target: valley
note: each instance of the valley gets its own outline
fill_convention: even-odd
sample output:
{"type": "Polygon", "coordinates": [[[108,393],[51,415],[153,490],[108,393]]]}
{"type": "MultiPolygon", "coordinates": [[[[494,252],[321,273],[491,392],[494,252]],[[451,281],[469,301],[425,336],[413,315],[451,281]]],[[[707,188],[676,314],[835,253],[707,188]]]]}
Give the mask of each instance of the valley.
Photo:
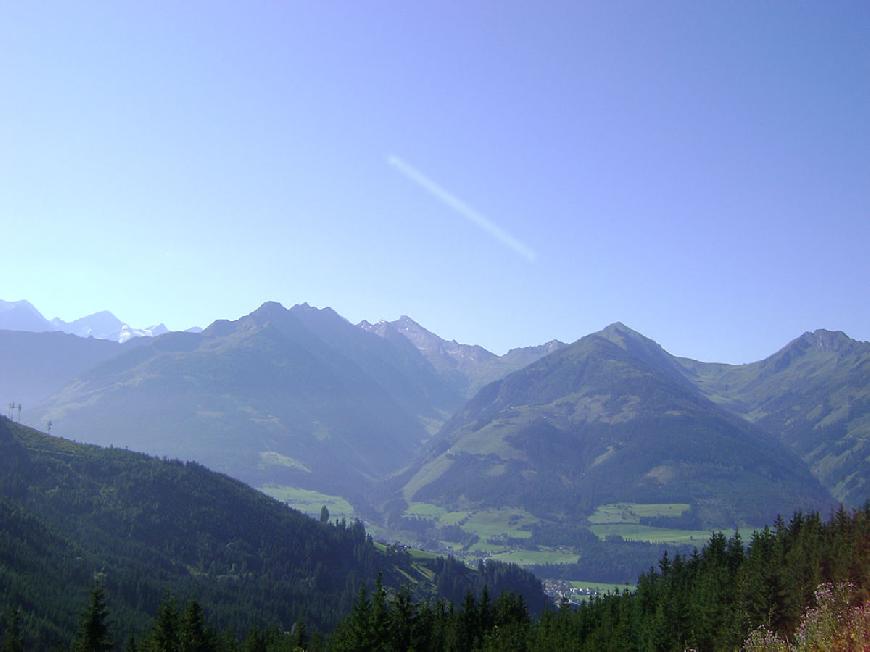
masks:
{"type": "Polygon", "coordinates": [[[870,3],[598,2],[194,2],[0,2],[0,553],[0,652],[870,652],[870,52],[870,3]]]}
{"type": "Polygon", "coordinates": [[[377,542],[454,557],[473,567],[488,559],[519,565],[550,581],[630,583],[665,551],[688,553],[717,531],[750,537],[755,529],[797,509],[830,512],[840,495],[853,505],[867,497],[860,455],[868,378],[862,371],[870,358],[866,344],[824,331],[804,335],[767,360],[743,367],[700,363],[672,356],[653,341],[619,323],[569,344],[554,342],[497,356],[478,346],[447,342],[410,319],[353,325],[330,309],[268,303],[235,321],[217,321],[200,333],[170,333],[120,344],[62,334],[0,331],[0,362],[6,370],[3,388],[32,387],[25,421],[83,441],[196,461],[241,480],[294,509],[318,519],[325,505],[332,521],[361,521],[377,542]],[[805,375],[812,376],[815,399],[832,405],[827,411],[807,410],[805,426],[782,429],[778,416],[807,395],[795,396],[791,387],[805,375]],[[826,458],[800,444],[819,426],[827,433],[843,432],[826,458]],[[50,360],[70,359],[67,376],[55,376],[50,360]]]}

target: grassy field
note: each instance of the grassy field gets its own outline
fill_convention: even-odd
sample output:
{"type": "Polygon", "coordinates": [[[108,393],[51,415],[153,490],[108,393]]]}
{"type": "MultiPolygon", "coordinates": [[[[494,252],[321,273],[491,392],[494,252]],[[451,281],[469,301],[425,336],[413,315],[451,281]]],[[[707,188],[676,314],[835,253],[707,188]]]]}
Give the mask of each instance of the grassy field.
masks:
{"type": "Polygon", "coordinates": [[[589,589],[601,593],[606,593],[621,592],[624,590],[634,591],[636,589],[636,585],[630,584],[623,584],[596,582],[581,580],[573,580],[569,582],[573,587],[589,589]]]}
{"type": "Polygon", "coordinates": [[[463,511],[449,511],[439,506],[433,504],[418,502],[412,502],[405,512],[405,516],[422,518],[432,520],[437,522],[439,526],[455,525],[469,517],[469,512],[463,511]]]}
{"type": "Polygon", "coordinates": [[[710,532],[699,530],[688,530],[640,525],[641,518],[660,517],[679,517],[692,507],[686,503],[613,503],[600,505],[588,519],[594,534],[603,540],[610,536],[619,536],[628,541],[643,541],[651,543],[690,544],[702,545],[709,537],[710,532]]]}
{"type": "Polygon", "coordinates": [[[310,469],[302,463],[288,456],[272,451],[265,451],[260,453],[261,466],[281,466],[298,471],[310,473],[310,469]]]}
{"type": "Polygon", "coordinates": [[[588,518],[590,524],[639,524],[642,517],[678,517],[690,509],[690,505],[685,503],[675,503],[671,504],[661,503],[614,503],[599,506],[593,515],[588,518]]]}
{"type": "Polygon", "coordinates": [[[518,539],[526,539],[531,537],[530,527],[538,522],[537,518],[524,510],[512,508],[505,508],[476,511],[449,511],[442,507],[428,503],[412,502],[405,512],[405,516],[428,519],[436,522],[438,526],[446,526],[457,525],[470,534],[476,534],[483,543],[494,537],[506,537],[518,539]]]}
{"type": "Polygon", "coordinates": [[[437,505],[419,502],[412,502],[406,510],[404,515],[411,517],[417,517],[426,519],[439,520],[441,516],[447,512],[447,510],[437,505]]]}
{"type": "Polygon", "coordinates": [[[343,498],[314,491],[276,484],[268,484],[260,487],[261,491],[285,503],[291,507],[307,514],[319,517],[322,505],[326,505],[330,513],[330,519],[344,518],[350,520],[354,515],[353,507],[343,498]]]}
{"type": "Polygon", "coordinates": [[[516,564],[521,566],[528,565],[563,564],[572,564],[578,561],[579,554],[575,552],[563,550],[532,550],[514,549],[492,555],[492,558],[499,561],[516,564]]]}
{"type": "Polygon", "coordinates": [[[603,524],[591,525],[591,531],[602,540],[610,536],[619,536],[628,541],[643,541],[651,543],[664,543],[698,545],[699,547],[707,542],[711,532],[702,530],[685,530],[654,527],[629,523],[617,523],[613,524],[603,524]]]}
{"type": "Polygon", "coordinates": [[[519,539],[526,539],[531,537],[530,527],[539,521],[536,517],[522,510],[507,508],[472,512],[465,520],[459,523],[464,531],[478,535],[484,541],[494,537],[503,536],[519,539]]]}

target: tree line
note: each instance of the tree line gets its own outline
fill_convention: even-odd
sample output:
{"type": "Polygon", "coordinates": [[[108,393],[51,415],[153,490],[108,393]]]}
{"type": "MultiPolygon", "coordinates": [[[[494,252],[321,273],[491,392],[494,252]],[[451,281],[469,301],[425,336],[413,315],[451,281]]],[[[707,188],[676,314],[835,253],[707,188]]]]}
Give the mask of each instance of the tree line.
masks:
{"type": "MultiPolygon", "coordinates": [[[[739,535],[713,534],[705,547],[688,555],[663,555],[658,564],[640,577],[635,591],[596,597],[575,609],[564,599],[561,605],[536,615],[518,593],[504,592],[492,599],[486,583],[479,592],[468,591],[458,603],[442,599],[415,600],[408,587],[391,592],[378,577],[373,587],[360,586],[348,616],[328,635],[311,634],[301,619],[287,629],[253,626],[243,638],[231,630],[218,631],[210,626],[205,609],[193,599],[181,607],[172,596],[164,598],[149,628],[136,632],[112,631],[112,620],[102,586],[96,586],[82,615],[77,636],[67,649],[79,651],[180,652],[281,652],[302,650],[345,652],[441,651],[682,650],[864,650],[870,647],[870,503],[852,513],[841,509],[826,522],[816,514],[797,514],[787,523],[780,519],[773,526],[754,532],[746,544],[739,535]]],[[[19,610],[13,610],[4,618],[2,652],[27,649],[19,610]]]]}

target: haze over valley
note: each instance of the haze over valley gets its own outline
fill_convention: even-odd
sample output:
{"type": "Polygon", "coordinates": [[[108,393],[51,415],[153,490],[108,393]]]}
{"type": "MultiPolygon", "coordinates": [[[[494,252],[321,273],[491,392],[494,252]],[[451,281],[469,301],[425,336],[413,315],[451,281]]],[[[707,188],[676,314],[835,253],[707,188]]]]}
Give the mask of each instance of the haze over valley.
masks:
{"type": "Polygon", "coordinates": [[[870,6],[860,3],[513,2],[157,3],[0,3],[0,523],[0,652],[685,652],[870,650],[870,198],[870,6]]]}
{"type": "Polygon", "coordinates": [[[169,333],[120,343],[53,332],[0,331],[4,394],[24,393],[21,422],[74,440],[202,463],[315,516],[325,504],[335,516],[361,519],[378,540],[396,541],[469,560],[500,559],[535,568],[576,565],[593,551],[616,551],[613,568],[599,561],[577,573],[602,581],[629,583],[666,546],[693,545],[713,530],[754,529],[797,510],[828,512],[839,504],[857,508],[870,498],[867,440],[870,421],[870,344],[822,329],[802,334],[763,360],[743,366],[703,363],[673,356],[655,342],[619,322],[567,344],[554,340],[496,355],[479,346],[446,341],[406,316],[393,322],[351,324],[332,309],[299,304],[288,309],[272,301],[235,320],[217,320],[202,331],[169,333]]]}

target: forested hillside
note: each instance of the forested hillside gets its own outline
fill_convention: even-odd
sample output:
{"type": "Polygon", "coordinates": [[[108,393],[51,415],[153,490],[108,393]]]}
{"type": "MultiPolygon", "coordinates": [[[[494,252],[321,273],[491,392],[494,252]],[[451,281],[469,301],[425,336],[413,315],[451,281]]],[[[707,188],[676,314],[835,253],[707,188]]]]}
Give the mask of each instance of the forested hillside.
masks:
{"type": "MultiPolygon", "coordinates": [[[[124,650],[145,652],[194,649],[204,652],[361,651],[404,652],[542,651],[619,652],[746,649],[758,652],[865,651],[870,645],[870,505],[851,513],[839,511],[826,523],[816,514],[796,514],[788,524],[782,521],[753,534],[747,546],[737,532],[729,538],[716,533],[702,549],[688,556],[662,557],[657,567],[640,576],[636,589],[593,598],[575,609],[564,599],[560,607],[535,615],[521,596],[505,592],[494,598],[488,589],[467,593],[459,606],[440,601],[417,601],[408,590],[391,591],[379,580],[359,588],[350,613],[326,638],[313,632],[300,620],[289,631],[256,624],[241,641],[235,631],[215,629],[210,604],[193,600],[184,605],[171,598],[164,599],[155,618],[129,640],[124,650]]],[[[89,602],[82,600],[82,625],[76,638],[77,649],[111,649],[99,645],[119,636],[111,617],[116,599],[98,584],[89,602]]],[[[13,614],[6,619],[6,641],[18,635],[20,623],[13,614]]]]}
{"type": "Polygon", "coordinates": [[[369,600],[358,598],[352,615],[342,623],[329,645],[329,650],[424,650],[553,651],[734,650],[746,645],[749,650],[837,650],[862,652],[870,647],[870,503],[858,512],[838,512],[826,523],[816,514],[794,516],[789,523],[781,522],[757,532],[745,543],[737,533],[729,538],[716,533],[702,549],[688,556],[663,557],[656,568],[639,577],[636,591],[596,598],[575,610],[565,605],[534,620],[517,598],[505,595],[493,602],[468,598],[460,610],[446,610],[396,599],[381,608],[377,594],[369,600]]]}
{"type": "Polygon", "coordinates": [[[311,630],[328,630],[349,610],[360,586],[381,574],[391,591],[405,585],[418,597],[462,598],[466,591],[479,591],[486,582],[492,591],[519,590],[539,609],[545,601],[538,580],[517,568],[495,563],[480,574],[452,560],[413,557],[404,549],[374,546],[361,524],[322,524],[230,478],[210,471],[198,464],[163,461],[123,450],[81,445],[34,431],[0,417],[0,609],[21,609],[24,637],[35,650],[65,644],[76,631],[78,614],[94,581],[100,583],[111,598],[114,626],[120,635],[143,630],[168,592],[182,601],[194,597],[207,607],[211,620],[220,628],[240,633],[255,625],[288,629],[297,621],[304,621],[311,630]]]}

